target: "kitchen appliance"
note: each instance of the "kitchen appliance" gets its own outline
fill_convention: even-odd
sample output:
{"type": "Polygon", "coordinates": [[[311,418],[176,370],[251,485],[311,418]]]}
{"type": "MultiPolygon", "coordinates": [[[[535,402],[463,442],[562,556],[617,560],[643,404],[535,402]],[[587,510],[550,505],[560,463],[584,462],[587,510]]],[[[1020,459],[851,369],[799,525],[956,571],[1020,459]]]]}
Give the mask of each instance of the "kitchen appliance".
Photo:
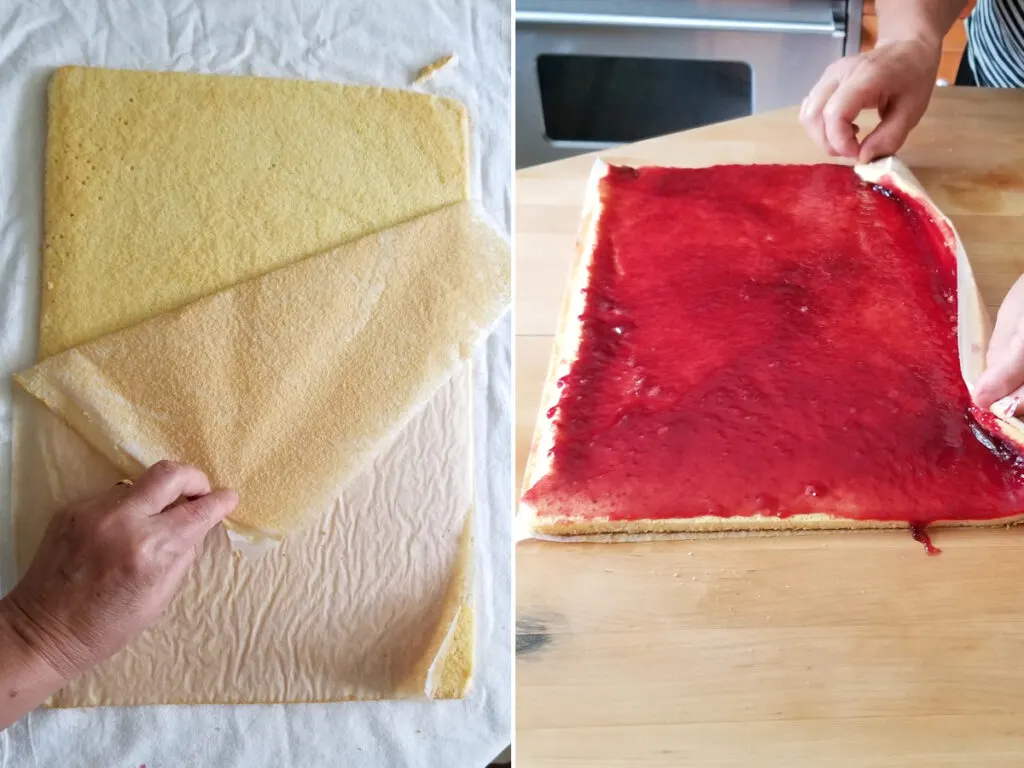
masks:
{"type": "Polygon", "coordinates": [[[863,0],[518,0],[516,10],[516,166],[523,167],[799,103],[830,62],[859,49],[863,0]]]}

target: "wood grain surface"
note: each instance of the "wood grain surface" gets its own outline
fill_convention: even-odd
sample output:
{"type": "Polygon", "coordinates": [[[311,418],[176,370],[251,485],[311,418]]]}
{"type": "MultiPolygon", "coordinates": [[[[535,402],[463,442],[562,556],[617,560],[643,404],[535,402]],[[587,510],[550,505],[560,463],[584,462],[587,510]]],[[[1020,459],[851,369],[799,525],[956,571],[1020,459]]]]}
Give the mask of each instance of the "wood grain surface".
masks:
{"type": "MultiPolygon", "coordinates": [[[[636,544],[560,544],[530,541],[517,545],[517,766],[1021,766],[1024,759],[1024,528],[937,532],[933,538],[944,554],[931,558],[904,532],[835,533],[636,544]]],[[[938,90],[927,114],[900,155],[959,229],[991,313],[1024,267],[1024,92],[949,88],[938,90]]],[[[517,309],[517,474],[522,475],[569,265],[591,155],[526,169],[517,174],[516,269],[517,309]]],[[[691,166],[731,163],[826,161],[797,125],[795,110],[784,110],[602,152],[611,162],[691,166]]]]}

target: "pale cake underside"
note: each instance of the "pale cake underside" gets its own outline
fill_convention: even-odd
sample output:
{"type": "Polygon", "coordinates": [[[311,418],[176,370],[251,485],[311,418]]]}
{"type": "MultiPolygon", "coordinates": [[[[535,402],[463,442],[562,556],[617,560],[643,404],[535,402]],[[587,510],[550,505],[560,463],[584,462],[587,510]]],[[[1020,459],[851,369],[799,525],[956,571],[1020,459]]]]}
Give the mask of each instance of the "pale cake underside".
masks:
{"type": "MultiPolygon", "coordinates": [[[[640,540],[656,538],[690,538],[717,535],[767,535],[783,531],[907,528],[907,521],[859,519],[823,512],[785,516],[768,515],[714,516],[622,520],[594,514],[591,506],[580,504],[579,514],[558,516],[541,515],[530,502],[521,498],[517,518],[517,537],[569,540],[640,540]]],[[[550,452],[558,437],[557,421],[551,416],[561,394],[557,381],[569,373],[579,353],[585,296],[602,208],[599,187],[610,166],[598,158],[593,168],[585,191],[583,216],[566,296],[563,303],[533,439],[524,474],[522,493],[528,491],[552,470],[550,452]]],[[[970,265],[953,225],[934,204],[906,166],[896,158],[886,158],[854,169],[863,180],[893,189],[920,202],[943,229],[947,245],[956,253],[958,274],[958,340],[961,368],[969,387],[983,371],[991,326],[970,265]]],[[[1024,446],[1024,424],[1011,413],[1016,404],[1008,398],[992,405],[1004,438],[1019,446],[1024,446]]],[[[999,526],[1024,521],[1024,514],[981,520],[941,520],[929,523],[929,527],[962,527],[999,526]]]]}

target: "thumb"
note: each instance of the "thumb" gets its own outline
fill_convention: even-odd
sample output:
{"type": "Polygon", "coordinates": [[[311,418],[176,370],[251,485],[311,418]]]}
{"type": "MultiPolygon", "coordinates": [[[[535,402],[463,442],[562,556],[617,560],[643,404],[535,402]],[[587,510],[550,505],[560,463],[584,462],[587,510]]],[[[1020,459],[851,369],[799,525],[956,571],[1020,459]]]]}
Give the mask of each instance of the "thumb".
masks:
{"type": "Polygon", "coordinates": [[[182,535],[201,539],[236,508],[239,500],[237,493],[230,490],[217,490],[202,496],[185,501],[171,507],[159,515],[160,520],[175,529],[182,535]]]}
{"type": "Polygon", "coordinates": [[[987,369],[978,380],[974,388],[973,395],[975,402],[980,408],[988,409],[997,401],[1013,392],[1024,383],[1024,358],[1020,355],[1010,355],[998,364],[987,369]]]}
{"type": "Polygon", "coordinates": [[[894,154],[904,143],[915,122],[910,109],[905,105],[897,103],[888,110],[882,120],[876,127],[863,141],[861,145],[858,161],[864,163],[870,162],[878,158],[894,154]]]}

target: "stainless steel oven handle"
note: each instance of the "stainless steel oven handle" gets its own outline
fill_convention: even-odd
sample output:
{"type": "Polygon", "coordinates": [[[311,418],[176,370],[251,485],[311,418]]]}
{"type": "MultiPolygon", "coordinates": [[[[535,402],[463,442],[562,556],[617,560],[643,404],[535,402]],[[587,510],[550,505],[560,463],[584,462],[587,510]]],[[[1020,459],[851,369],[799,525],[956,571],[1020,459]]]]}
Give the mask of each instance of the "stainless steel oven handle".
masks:
{"type": "Polygon", "coordinates": [[[604,14],[516,10],[515,22],[543,25],[558,25],[670,29],[781,33],[827,34],[837,37],[846,37],[843,25],[835,23],[794,22],[760,20],[730,19],[604,14]]]}

